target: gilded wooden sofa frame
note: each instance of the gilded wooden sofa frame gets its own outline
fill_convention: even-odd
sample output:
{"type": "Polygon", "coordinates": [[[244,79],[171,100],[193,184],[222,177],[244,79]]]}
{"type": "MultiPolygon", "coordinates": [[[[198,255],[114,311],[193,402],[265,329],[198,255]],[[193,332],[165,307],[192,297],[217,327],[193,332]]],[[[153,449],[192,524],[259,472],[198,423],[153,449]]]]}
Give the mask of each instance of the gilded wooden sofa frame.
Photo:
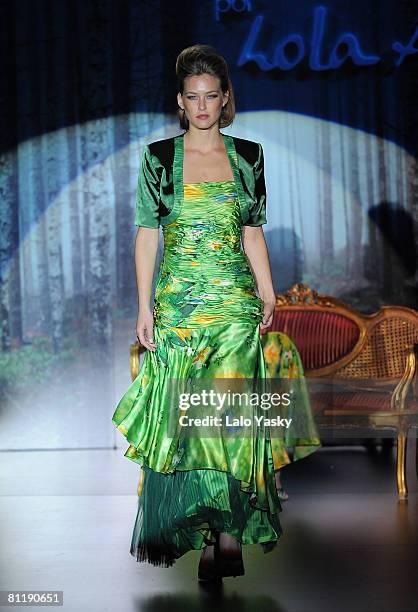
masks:
{"type": "MultiPolygon", "coordinates": [[[[335,419],[342,421],[341,417],[349,417],[349,424],[343,422],[337,427],[354,429],[364,426],[364,417],[367,417],[367,425],[373,429],[390,428],[397,431],[397,486],[399,499],[407,499],[408,493],[406,478],[406,456],[408,432],[411,427],[418,427],[418,416],[416,407],[412,409],[408,408],[408,393],[416,402],[417,394],[418,315],[414,309],[398,306],[384,306],[376,313],[369,315],[362,314],[336,298],[318,293],[303,283],[297,283],[284,293],[276,296],[276,311],[283,308],[306,311],[312,310],[337,313],[350,319],[359,327],[359,337],[351,351],[336,361],[324,367],[309,370],[305,369],[305,377],[331,381],[341,379],[345,382],[353,381],[356,386],[356,379],[367,379],[370,384],[361,386],[362,391],[376,392],[391,387],[391,409],[381,411],[361,409],[340,409],[330,408],[324,410],[318,423],[323,427],[336,426],[335,419]],[[397,328],[398,333],[396,338],[390,338],[389,346],[399,348],[398,355],[387,354],[383,349],[379,354],[372,354],[374,361],[391,359],[393,362],[389,368],[386,362],[383,369],[392,371],[392,376],[373,376],[376,370],[376,362],[373,368],[368,367],[367,362],[371,355],[371,335],[377,326],[390,322],[386,327],[386,333],[393,335],[397,328]]],[[[418,476],[418,439],[416,445],[416,472],[418,476]]],[[[279,329],[282,333],[287,333],[286,329],[279,329]]]]}

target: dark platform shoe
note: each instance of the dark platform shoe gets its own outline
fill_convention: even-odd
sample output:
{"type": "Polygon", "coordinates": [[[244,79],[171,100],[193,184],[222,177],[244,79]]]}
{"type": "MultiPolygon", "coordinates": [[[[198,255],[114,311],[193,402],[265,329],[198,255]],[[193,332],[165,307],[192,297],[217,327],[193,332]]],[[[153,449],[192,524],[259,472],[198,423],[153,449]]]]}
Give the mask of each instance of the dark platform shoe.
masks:
{"type": "Polygon", "coordinates": [[[222,534],[216,540],[214,552],[215,564],[218,574],[224,577],[235,577],[244,575],[245,571],[242,554],[242,544],[238,541],[231,547],[225,540],[222,534]]]}
{"type": "MultiPolygon", "coordinates": [[[[222,576],[219,574],[218,569],[216,563],[215,553],[215,549],[216,543],[206,546],[202,551],[199,563],[198,570],[198,580],[206,582],[218,582],[222,580],[222,576]]],[[[217,538],[218,541],[219,534],[217,538]]]]}

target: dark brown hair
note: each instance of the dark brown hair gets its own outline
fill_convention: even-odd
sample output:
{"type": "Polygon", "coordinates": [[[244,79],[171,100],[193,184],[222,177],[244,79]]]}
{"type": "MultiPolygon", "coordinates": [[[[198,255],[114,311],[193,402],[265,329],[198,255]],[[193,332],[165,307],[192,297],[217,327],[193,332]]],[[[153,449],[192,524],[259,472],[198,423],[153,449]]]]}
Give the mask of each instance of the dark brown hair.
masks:
{"type": "MultiPolygon", "coordinates": [[[[185,48],[178,56],[176,62],[176,70],[178,90],[183,95],[185,77],[208,74],[219,78],[221,88],[223,93],[229,92],[229,97],[227,102],[222,109],[219,121],[219,127],[227,127],[232,123],[235,116],[235,103],[233,89],[230,79],[226,60],[210,45],[198,44],[185,48]]],[[[187,130],[189,126],[189,122],[183,110],[179,107],[177,113],[180,123],[181,128],[187,130]]]]}

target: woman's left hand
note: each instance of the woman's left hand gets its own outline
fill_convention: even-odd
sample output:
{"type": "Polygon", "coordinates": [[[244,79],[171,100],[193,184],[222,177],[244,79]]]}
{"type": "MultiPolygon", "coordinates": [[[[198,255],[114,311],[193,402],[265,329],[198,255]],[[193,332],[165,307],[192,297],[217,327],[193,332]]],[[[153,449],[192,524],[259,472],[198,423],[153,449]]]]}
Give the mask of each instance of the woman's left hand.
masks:
{"type": "Polygon", "coordinates": [[[263,313],[263,318],[260,324],[260,332],[262,333],[271,326],[273,319],[276,301],[274,295],[274,298],[270,298],[264,302],[263,313]]]}

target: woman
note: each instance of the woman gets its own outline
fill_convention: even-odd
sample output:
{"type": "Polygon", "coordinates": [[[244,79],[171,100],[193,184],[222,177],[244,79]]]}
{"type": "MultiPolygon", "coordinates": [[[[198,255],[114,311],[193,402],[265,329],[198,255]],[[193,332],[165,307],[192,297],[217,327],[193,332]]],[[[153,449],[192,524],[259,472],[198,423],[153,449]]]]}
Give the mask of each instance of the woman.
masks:
{"type": "Polygon", "coordinates": [[[225,60],[209,45],[196,45],[183,50],[177,59],[179,120],[186,133],[145,146],[139,175],[135,224],[139,226],[135,246],[135,257],[139,303],[139,312],[136,331],[140,343],[147,349],[139,374],[120,401],[111,420],[131,444],[124,455],[142,466],[137,515],[130,550],[137,560],[168,567],[189,550],[202,549],[198,575],[201,580],[217,580],[225,576],[243,575],[242,544],[259,543],[265,552],[273,549],[282,532],[278,516],[281,506],[275,483],[275,472],[290,461],[280,439],[271,440],[266,436],[186,436],[184,427],[170,428],[170,419],[175,413],[169,386],[172,380],[233,379],[259,380],[267,376],[259,334],[271,326],[275,301],[267,250],[261,225],[266,223],[266,198],[262,147],[258,143],[225,135],[219,129],[232,123],[235,111],[233,92],[225,60]],[[149,306],[160,224],[163,228],[164,250],[156,287],[153,312],[149,306]]]}

